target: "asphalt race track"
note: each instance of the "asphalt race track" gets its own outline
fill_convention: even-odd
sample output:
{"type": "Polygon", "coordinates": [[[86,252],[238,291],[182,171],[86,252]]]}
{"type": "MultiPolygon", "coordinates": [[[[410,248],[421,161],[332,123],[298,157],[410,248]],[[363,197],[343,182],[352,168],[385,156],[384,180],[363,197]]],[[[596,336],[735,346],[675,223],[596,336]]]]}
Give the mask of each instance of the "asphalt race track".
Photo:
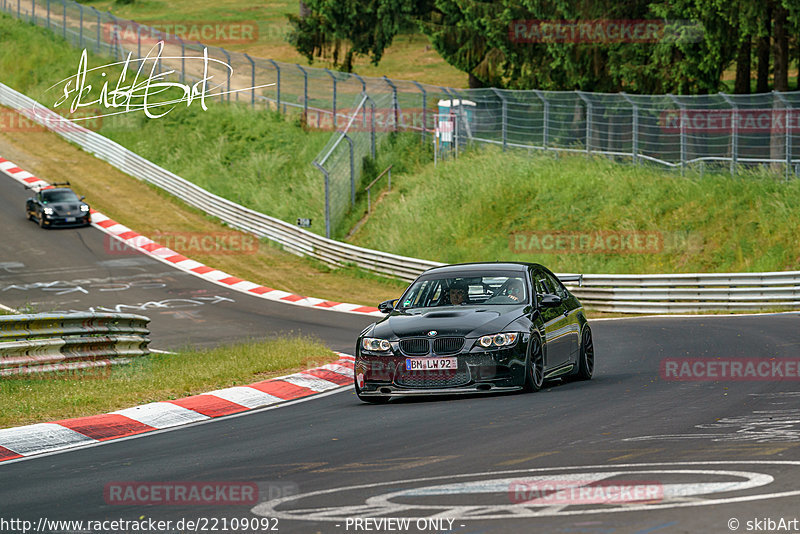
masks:
{"type": "MultiPolygon", "coordinates": [[[[267,532],[276,525],[282,533],[404,532],[511,533],[640,533],[791,532],[799,529],[766,529],[800,517],[800,382],[771,379],[676,381],[664,376],[664,361],[683,358],[764,359],[782,364],[800,358],[800,313],[741,317],[647,318],[592,322],[597,360],[595,376],[590,382],[554,383],[539,393],[393,401],[384,407],[361,404],[350,389],[271,409],[0,465],[1,517],[32,521],[35,528],[41,520],[172,520],[171,526],[156,531],[267,532]],[[159,485],[195,483],[258,489],[254,499],[235,505],[206,500],[201,504],[167,504],[144,499],[133,505],[116,504],[112,491],[135,482],[159,485]],[[649,499],[594,500],[588,493],[576,501],[542,489],[542,480],[584,487],[645,487],[656,492],[649,499]],[[255,528],[231,528],[236,520],[260,521],[255,528]],[[199,528],[175,526],[179,520],[200,520],[199,528]],[[377,523],[388,518],[408,518],[410,523],[377,523]]],[[[104,252],[103,234],[93,229],[44,232],[23,219],[24,190],[9,180],[0,180],[3,233],[0,249],[0,301],[13,307],[29,303],[49,309],[73,309],[201,297],[230,299],[188,308],[167,308],[151,314],[154,346],[168,348],[190,343],[210,344],[285,331],[313,333],[335,348],[349,349],[358,330],[371,319],[266,302],[212,285],[141,257],[114,257],[104,252]],[[77,292],[67,284],[46,286],[53,281],[89,281],[77,292]]],[[[39,531],[86,532],[79,527],[45,524],[39,531]]],[[[1,531],[22,532],[7,524],[1,531]]],[[[111,528],[95,532],[121,532],[111,528]]]]}
{"type": "Polygon", "coordinates": [[[93,228],[78,228],[43,230],[25,218],[24,205],[31,192],[4,175],[0,175],[0,226],[3,234],[0,238],[0,303],[18,309],[30,306],[37,312],[56,311],[88,311],[98,308],[126,313],[136,313],[150,317],[151,347],[166,350],[195,345],[213,345],[251,338],[264,338],[289,332],[314,335],[336,350],[352,353],[355,336],[373,319],[352,314],[336,313],[271,302],[210,283],[132,250],[116,241],[110,246],[111,237],[93,228]]]}

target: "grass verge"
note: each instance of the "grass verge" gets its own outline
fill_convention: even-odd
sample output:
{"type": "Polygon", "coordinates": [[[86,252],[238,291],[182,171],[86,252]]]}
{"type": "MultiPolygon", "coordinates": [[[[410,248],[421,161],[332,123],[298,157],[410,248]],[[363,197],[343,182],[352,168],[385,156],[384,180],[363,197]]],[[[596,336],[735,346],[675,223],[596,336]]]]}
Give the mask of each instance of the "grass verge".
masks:
{"type": "Polygon", "coordinates": [[[684,176],[655,168],[624,165],[599,158],[577,156],[561,157],[486,149],[473,152],[418,173],[399,176],[393,189],[374,210],[367,223],[352,237],[355,244],[410,256],[449,262],[478,261],[538,261],[559,272],[617,273],[789,271],[800,267],[800,212],[795,208],[800,202],[800,180],[786,181],[764,171],[742,172],[732,179],[726,172],[684,176]],[[545,249],[544,236],[556,236],[561,231],[593,236],[595,232],[644,233],[660,238],[660,247],[620,249],[567,247],[545,249]],[[527,236],[520,247],[516,234],[527,236]],[[531,235],[539,236],[539,246],[531,241],[531,235]]]}
{"type": "Polygon", "coordinates": [[[99,414],[147,403],[177,399],[221,388],[248,384],[335,361],[338,357],[322,344],[309,338],[282,338],[268,341],[254,341],[202,351],[182,351],[175,355],[155,354],[136,359],[132,364],[113,368],[110,372],[94,371],[74,375],[50,374],[31,379],[13,378],[0,379],[0,428],[99,414]]]}

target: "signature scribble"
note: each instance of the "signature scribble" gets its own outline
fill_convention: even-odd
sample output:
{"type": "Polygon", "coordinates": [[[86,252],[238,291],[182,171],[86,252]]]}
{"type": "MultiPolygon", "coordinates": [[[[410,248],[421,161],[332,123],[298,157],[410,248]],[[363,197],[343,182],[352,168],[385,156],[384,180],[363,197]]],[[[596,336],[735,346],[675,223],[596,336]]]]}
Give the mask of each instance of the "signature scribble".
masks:
{"type": "Polygon", "coordinates": [[[210,87],[215,75],[209,75],[209,65],[224,68],[223,81],[233,76],[234,69],[226,62],[209,57],[204,47],[202,57],[186,56],[162,56],[165,41],[158,41],[143,58],[133,59],[130,52],[124,60],[92,68],[88,67],[87,49],[82,51],[76,74],[62,80],[51,86],[48,91],[61,87],[61,95],[54,104],[55,108],[69,104],[69,114],[86,107],[97,107],[117,111],[68,120],[72,121],[85,120],[142,110],[148,118],[160,118],[172,111],[177,105],[185,102],[187,107],[198,100],[203,110],[207,110],[206,99],[240,91],[246,91],[275,85],[274,83],[234,90],[213,92],[223,86],[224,81],[210,87]],[[202,77],[192,85],[166,80],[176,70],[156,71],[163,60],[202,61],[202,77]],[[87,74],[97,71],[106,80],[99,89],[99,95],[93,85],[86,82],[87,74]],[[109,74],[103,70],[120,66],[120,72],[115,82],[111,81],[109,74]]]}

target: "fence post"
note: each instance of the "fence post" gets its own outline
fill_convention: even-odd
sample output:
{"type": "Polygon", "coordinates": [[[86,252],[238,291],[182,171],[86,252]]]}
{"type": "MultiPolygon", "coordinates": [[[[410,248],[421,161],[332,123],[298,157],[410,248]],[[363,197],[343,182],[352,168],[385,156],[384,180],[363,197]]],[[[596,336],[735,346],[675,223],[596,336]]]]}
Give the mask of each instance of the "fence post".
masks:
{"type": "Polygon", "coordinates": [[[370,102],[371,109],[370,116],[370,130],[371,158],[375,161],[376,153],[376,143],[375,120],[375,104],[372,98],[366,93],[364,93],[364,97],[370,102]]]}
{"type": "Polygon", "coordinates": [[[337,80],[334,74],[325,67],[325,72],[331,77],[333,85],[333,110],[332,108],[333,116],[333,129],[336,130],[337,124],[336,102],[337,98],[337,80]]]}
{"type": "Polygon", "coordinates": [[[731,146],[731,157],[730,172],[731,176],[735,176],[738,159],[737,152],[738,154],[738,109],[734,101],[726,94],[720,92],[719,94],[731,107],[731,123],[732,127],[731,146]]]}
{"type": "MultiPolygon", "coordinates": [[[[137,28],[137,53],[138,59],[142,59],[141,52],[141,25],[137,23],[136,22],[137,28]]],[[[182,66],[183,68],[183,63],[182,66]]]]}
{"type": "MultiPolygon", "coordinates": [[[[357,78],[361,84],[362,88],[362,95],[366,97],[366,86],[365,82],[361,76],[357,74],[353,73],[351,73],[351,75],[357,78]]],[[[366,115],[365,108],[361,108],[364,109],[364,113],[362,116],[362,127],[366,129],[366,115]]]]}
{"type": "MultiPolygon", "coordinates": [[[[230,68],[227,69],[227,101],[230,102],[231,77],[231,68],[232,70],[231,62],[231,58],[229,54],[225,48],[220,48],[220,49],[226,57],[227,63],[230,68]]],[[[225,101],[225,95],[221,95],[221,101],[225,101]]]]}
{"type": "Polygon", "coordinates": [[[119,59],[120,55],[122,55],[117,52],[119,44],[119,27],[117,23],[116,17],[114,17],[112,13],[108,13],[112,20],[112,24],[111,28],[109,32],[110,41],[109,46],[109,51],[111,51],[113,42],[113,54],[115,59],[119,59]]]}
{"type": "Polygon", "coordinates": [[[246,53],[244,53],[245,58],[250,62],[251,66],[251,107],[255,108],[255,63],[253,59],[246,53]]]}
{"type": "Polygon", "coordinates": [[[413,81],[411,82],[421,91],[422,95],[422,122],[421,143],[424,144],[427,130],[427,93],[420,83],[413,81]]]}
{"type": "Polygon", "coordinates": [[[350,167],[351,194],[351,206],[354,206],[355,202],[355,177],[354,154],[354,142],[346,133],[342,133],[343,138],[347,140],[349,145],[350,167]]]}
{"type": "Polygon", "coordinates": [[[534,90],[534,92],[538,98],[542,101],[543,105],[543,147],[546,152],[548,144],[549,138],[549,103],[540,90],[534,90]]]}
{"type": "Polygon", "coordinates": [[[679,108],[680,112],[680,149],[681,171],[682,177],[685,173],[686,161],[686,126],[685,107],[673,94],[666,94],[679,108]]]}
{"type": "Polygon", "coordinates": [[[97,9],[92,6],[89,7],[94,11],[95,11],[97,20],[96,43],[96,51],[99,55],[100,52],[101,36],[101,17],[100,13],[97,9]]]}
{"type": "Polygon", "coordinates": [[[297,63],[296,66],[303,74],[304,80],[303,92],[303,96],[304,112],[303,110],[305,120],[308,121],[308,78],[306,70],[297,63]]]}
{"type": "Polygon", "coordinates": [[[791,145],[792,141],[791,130],[791,122],[790,120],[793,109],[791,105],[780,92],[773,91],[773,93],[781,102],[785,108],[785,180],[789,181],[789,177],[791,166],[791,158],[792,150],[791,145]]]}
{"type": "Polygon", "coordinates": [[[47,0],[47,24],[46,26],[49,30],[51,25],[50,22],[50,15],[51,5],[50,7],[51,0],[47,0]]]}
{"type": "Polygon", "coordinates": [[[83,7],[81,4],[77,4],[79,8],[80,12],[80,19],[79,40],[79,48],[83,48],[83,40],[82,42],[83,36],[83,7]]]}
{"type": "Polygon", "coordinates": [[[65,40],[66,40],[66,27],[67,22],[66,14],[67,10],[66,1],[64,0],[60,0],[62,1],[63,13],[62,35],[65,40]]]}
{"type": "Polygon", "coordinates": [[[502,93],[496,88],[492,88],[492,90],[498,98],[500,98],[502,105],[502,124],[501,128],[502,132],[502,144],[504,153],[507,149],[507,103],[502,93]]]}
{"type": "Polygon", "coordinates": [[[399,118],[398,107],[397,89],[395,85],[391,81],[388,77],[384,75],[383,80],[389,85],[392,90],[392,100],[394,119],[394,131],[398,131],[399,118]]]}
{"type": "Polygon", "coordinates": [[[185,82],[185,45],[184,41],[180,37],[176,35],[181,47],[181,67],[180,71],[181,83],[184,84],[185,82]]]}
{"type": "Polygon", "coordinates": [[[619,94],[632,106],[632,155],[633,163],[639,165],[638,152],[638,107],[624,91],[619,94]]]}
{"type": "Polygon", "coordinates": [[[591,152],[591,142],[592,122],[593,118],[592,113],[593,109],[591,101],[584,95],[582,91],[574,91],[585,104],[586,106],[586,149],[587,157],[591,152]]]}
{"type": "Polygon", "coordinates": [[[329,240],[331,236],[330,227],[330,218],[329,185],[329,174],[327,170],[318,163],[319,162],[314,161],[313,164],[315,166],[323,173],[324,179],[325,201],[325,209],[324,207],[325,218],[326,236],[329,240]]]}
{"type": "Polygon", "coordinates": [[[35,25],[35,0],[31,0],[31,20],[35,25]]]}
{"type": "Polygon", "coordinates": [[[276,62],[271,59],[267,59],[272,64],[276,71],[277,80],[276,81],[276,89],[277,93],[276,98],[276,106],[278,111],[280,111],[281,99],[281,73],[280,68],[276,62]]]}

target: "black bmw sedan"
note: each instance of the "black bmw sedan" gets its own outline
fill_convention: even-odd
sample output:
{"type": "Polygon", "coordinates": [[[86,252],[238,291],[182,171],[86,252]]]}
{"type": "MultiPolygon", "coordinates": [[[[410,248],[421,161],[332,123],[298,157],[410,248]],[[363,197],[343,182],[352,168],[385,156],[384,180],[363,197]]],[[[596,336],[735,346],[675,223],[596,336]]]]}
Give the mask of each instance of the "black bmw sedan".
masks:
{"type": "Polygon", "coordinates": [[[522,263],[472,263],[438,267],[425,271],[406,289],[401,298],[381,303],[379,309],[388,316],[366,328],[359,336],[356,347],[355,388],[360,400],[372,403],[383,403],[396,396],[515,391],[538,391],[546,379],[555,378],[589,380],[594,370],[594,350],[591,331],[580,303],[554,274],[540,264],[522,263]]]}

